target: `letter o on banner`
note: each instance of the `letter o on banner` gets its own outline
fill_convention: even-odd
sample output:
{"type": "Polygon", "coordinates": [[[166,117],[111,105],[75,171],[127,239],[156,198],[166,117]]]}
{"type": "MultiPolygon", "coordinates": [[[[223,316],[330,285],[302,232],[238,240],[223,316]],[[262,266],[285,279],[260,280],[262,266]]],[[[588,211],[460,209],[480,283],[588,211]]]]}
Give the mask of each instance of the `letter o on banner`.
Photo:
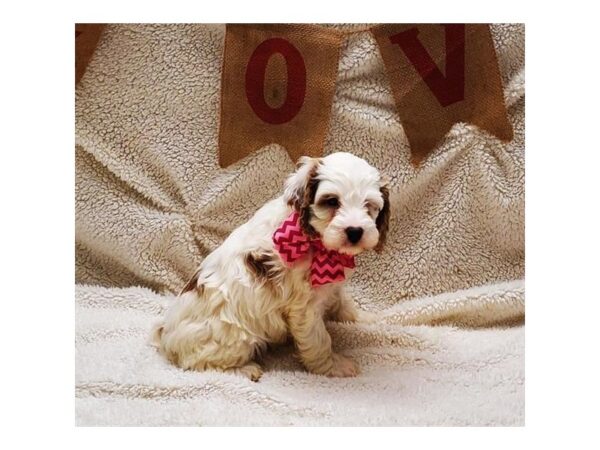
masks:
{"type": "Polygon", "coordinates": [[[303,155],[321,157],[329,126],[341,45],[345,35],[340,31],[316,25],[300,24],[226,24],[221,83],[221,101],[219,131],[219,164],[223,169],[268,145],[277,144],[285,150],[293,162],[303,155]]]}
{"type": "Polygon", "coordinates": [[[303,57],[296,47],[286,40],[281,38],[270,38],[258,45],[252,54],[247,65],[245,79],[245,89],[248,102],[256,115],[265,122],[276,125],[288,122],[298,114],[304,103],[306,92],[306,69],[303,57]],[[267,65],[270,59],[276,53],[281,54],[285,60],[287,72],[287,95],[283,104],[277,108],[272,108],[266,103],[264,93],[264,84],[267,65]]]}

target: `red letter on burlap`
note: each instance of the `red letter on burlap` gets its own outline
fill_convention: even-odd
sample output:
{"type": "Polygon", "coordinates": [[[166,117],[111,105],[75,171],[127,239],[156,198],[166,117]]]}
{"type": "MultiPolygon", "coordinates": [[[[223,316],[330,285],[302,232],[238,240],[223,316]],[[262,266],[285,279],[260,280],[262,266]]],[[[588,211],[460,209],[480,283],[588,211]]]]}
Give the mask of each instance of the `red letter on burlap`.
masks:
{"type": "Polygon", "coordinates": [[[337,74],[339,51],[343,37],[342,33],[325,27],[304,25],[244,25],[236,24],[226,26],[225,47],[221,91],[221,116],[219,140],[219,164],[225,167],[271,143],[277,143],[285,148],[294,162],[302,155],[321,156],[328,127],[337,74]]]}
{"type": "Polygon", "coordinates": [[[306,68],[301,54],[294,46],[284,39],[278,38],[273,38],[265,41],[256,48],[248,63],[246,71],[246,94],[248,102],[258,117],[271,124],[280,124],[288,122],[298,114],[303,104],[306,92],[306,68]],[[281,54],[285,60],[287,68],[287,95],[282,106],[274,109],[266,103],[264,85],[267,65],[271,57],[277,53],[281,54]]]}
{"type": "Polygon", "coordinates": [[[400,46],[408,58],[443,107],[447,106],[464,99],[465,45],[465,24],[449,24],[445,26],[446,73],[445,77],[418,38],[419,31],[415,27],[394,35],[389,38],[391,42],[400,46]]]}
{"type": "Polygon", "coordinates": [[[501,80],[489,26],[484,24],[452,24],[448,25],[426,24],[387,24],[375,27],[372,31],[379,45],[395,99],[399,115],[410,145],[414,163],[419,163],[440,143],[445,135],[456,122],[466,122],[476,125],[503,140],[511,140],[513,135],[505,107],[501,80]]]}

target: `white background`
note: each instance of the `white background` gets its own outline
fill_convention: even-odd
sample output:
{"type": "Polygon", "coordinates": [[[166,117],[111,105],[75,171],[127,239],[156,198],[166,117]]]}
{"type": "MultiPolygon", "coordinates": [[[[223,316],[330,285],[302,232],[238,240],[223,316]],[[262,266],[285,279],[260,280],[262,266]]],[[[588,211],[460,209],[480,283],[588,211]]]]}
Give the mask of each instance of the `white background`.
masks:
{"type": "Polygon", "coordinates": [[[71,2],[3,2],[0,18],[1,142],[0,180],[2,196],[1,240],[3,289],[1,314],[2,358],[1,407],[3,448],[78,447],[95,449],[132,448],[305,448],[433,448],[590,448],[597,439],[599,375],[598,367],[599,257],[600,161],[598,95],[598,32],[589,2],[541,2],[393,1],[237,1],[149,1],[133,2],[101,0],[91,3],[71,2]],[[526,289],[526,427],[489,429],[460,428],[316,429],[82,429],[74,426],[74,22],[526,22],[526,289]]]}

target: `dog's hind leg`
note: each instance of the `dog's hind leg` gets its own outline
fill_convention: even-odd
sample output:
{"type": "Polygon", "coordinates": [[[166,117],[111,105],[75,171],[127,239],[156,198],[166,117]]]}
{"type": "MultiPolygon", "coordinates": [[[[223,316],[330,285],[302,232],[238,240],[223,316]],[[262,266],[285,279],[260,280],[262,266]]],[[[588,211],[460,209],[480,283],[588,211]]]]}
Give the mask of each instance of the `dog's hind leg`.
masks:
{"type": "Polygon", "coordinates": [[[191,368],[194,370],[200,371],[211,370],[215,370],[220,372],[236,374],[237,375],[241,375],[253,381],[258,381],[261,377],[263,373],[262,369],[258,363],[251,361],[237,365],[228,367],[222,363],[218,363],[212,362],[208,363],[204,361],[200,361],[191,368]]]}
{"type": "Polygon", "coordinates": [[[243,375],[253,381],[258,381],[262,374],[261,366],[253,360],[257,353],[258,345],[251,343],[251,338],[242,329],[226,324],[217,325],[212,323],[212,331],[220,329],[221,333],[217,336],[214,332],[211,340],[197,346],[194,352],[188,355],[185,361],[179,363],[184,368],[200,371],[213,370],[243,375]]]}
{"type": "Polygon", "coordinates": [[[262,369],[257,362],[250,362],[245,365],[241,367],[232,368],[225,371],[228,372],[241,375],[246,377],[255,382],[259,380],[263,373],[262,369]]]}

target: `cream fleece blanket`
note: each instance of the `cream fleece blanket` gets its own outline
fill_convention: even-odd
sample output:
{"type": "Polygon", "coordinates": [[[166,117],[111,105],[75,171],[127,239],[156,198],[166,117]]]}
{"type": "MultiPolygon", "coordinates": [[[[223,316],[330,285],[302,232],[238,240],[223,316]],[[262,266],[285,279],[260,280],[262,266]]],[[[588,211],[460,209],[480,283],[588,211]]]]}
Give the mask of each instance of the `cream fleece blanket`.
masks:
{"type": "Polygon", "coordinates": [[[291,347],[280,347],[269,352],[264,363],[266,370],[259,383],[254,383],[244,377],[214,372],[186,372],[166,363],[148,343],[148,324],[157,320],[174,297],[158,295],[145,288],[111,288],[79,286],[76,292],[76,419],[78,425],[304,425],[308,426],[435,425],[524,425],[523,327],[462,329],[448,326],[424,326],[419,324],[451,321],[458,311],[478,326],[499,320],[517,320],[522,313],[524,289],[521,280],[406,302],[383,311],[381,322],[369,325],[329,324],[336,350],[351,356],[361,365],[362,373],[358,378],[332,379],[307,373],[293,357],[291,347]]]}
{"type": "Polygon", "coordinates": [[[196,25],[109,25],[76,92],[76,282],[87,285],[77,289],[77,419],[80,424],[455,424],[523,424],[523,284],[524,267],[524,26],[495,24],[492,28],[515,138],[509,145],[470,125],[458,124],[418,170],[409,164],[409,147],[396,112],[378,48],[369,33],[351,34],[343,48],[325,153],[344,149],[364,158],[391,178],[392,202],[391,228],[386,251],[361,255],[350,288],[361,308],[381,312],[386,318],[374,326],[333,326],[334,340],[362,363],[365,373],[355,380],[328,380],[289,370],[294,367],[286,352],[261,383],[251,384],[230,375],[184,373],[170,367],[143,344],[143,335],[172,294],[180,289],[203,258],[266,201],[278,195],[293,164],[283,149],[274,144],[224,170],[217,167],[220,73],[224,27],[196,25]],[[138,284],[168,295],[164,297],[140,288],[117,289],[138,284]]]}

